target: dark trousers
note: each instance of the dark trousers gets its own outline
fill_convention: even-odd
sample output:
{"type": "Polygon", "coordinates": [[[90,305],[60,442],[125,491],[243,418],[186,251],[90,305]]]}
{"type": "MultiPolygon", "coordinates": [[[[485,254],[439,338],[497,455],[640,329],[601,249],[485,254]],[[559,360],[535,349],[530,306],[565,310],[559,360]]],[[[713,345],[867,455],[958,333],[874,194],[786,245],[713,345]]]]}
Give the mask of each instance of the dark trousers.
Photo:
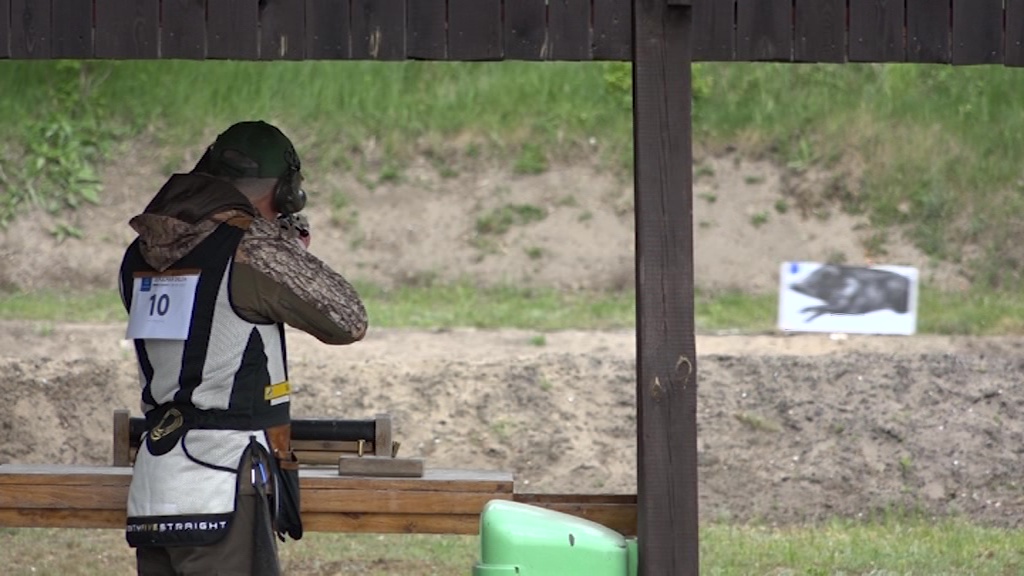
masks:
{"type": "MultiPolygon", "coordinates": [[[[245,481],[239,487],[239,493],[234,520],[228,532],[222,540],[214,545],[199,547],[141,547],[136,550],[138,576],[239,576],[280,575],[277,556],[276,544],[270,523],[270,516],[266,501],[245,481]]],[[[247,472],[239,477],[247,478],[247,472]]]]}

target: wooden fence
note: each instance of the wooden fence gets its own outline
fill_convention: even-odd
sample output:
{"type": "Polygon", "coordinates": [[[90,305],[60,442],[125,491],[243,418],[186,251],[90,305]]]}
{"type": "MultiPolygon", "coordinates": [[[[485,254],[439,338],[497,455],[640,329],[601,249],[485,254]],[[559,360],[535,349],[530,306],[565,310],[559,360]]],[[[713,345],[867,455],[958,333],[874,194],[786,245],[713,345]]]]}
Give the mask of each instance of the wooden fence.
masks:
{"type": "MultiPolygon", "coordinates": [[[[91,0],[0,0],[0,58],[225,59],[257,60],[348,59],[395,60],[631,60],[631,0],[91,0]]],[[[693,0],[693,55],[695,61],[912,62],[1024,65],[1024,0],[693,0]]]]}

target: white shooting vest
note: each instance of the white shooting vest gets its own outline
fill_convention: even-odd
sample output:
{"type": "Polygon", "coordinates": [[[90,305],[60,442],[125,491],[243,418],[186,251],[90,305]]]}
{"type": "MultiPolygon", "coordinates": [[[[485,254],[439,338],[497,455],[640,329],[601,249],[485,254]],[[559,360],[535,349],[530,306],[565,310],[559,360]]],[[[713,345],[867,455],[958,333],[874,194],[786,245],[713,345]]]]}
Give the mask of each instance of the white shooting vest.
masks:
{"type": "Polygon", "coordinates": [[[234,253],[245,230],[223,223],[212,234],[171,268],[158,276],[144,261],[136,241],[127,251],[121,269],[121,293],[130,314],[129,337],[148,334],[171,335],[166,338],[134,337],[142,388],[142,409],[147,419],[147,431],[137,455],[127,505],[127,539],[131,546],[210,545],[227,533],[234,511],[242,459],[253,440],[268,449],[265,429],[289,422],[289,395],[283,327],[278,324],[254,324],[238,316],[230,300],[231,267],[234,253]],[[193,290],[191,307],[186,306],[193,290]]]}

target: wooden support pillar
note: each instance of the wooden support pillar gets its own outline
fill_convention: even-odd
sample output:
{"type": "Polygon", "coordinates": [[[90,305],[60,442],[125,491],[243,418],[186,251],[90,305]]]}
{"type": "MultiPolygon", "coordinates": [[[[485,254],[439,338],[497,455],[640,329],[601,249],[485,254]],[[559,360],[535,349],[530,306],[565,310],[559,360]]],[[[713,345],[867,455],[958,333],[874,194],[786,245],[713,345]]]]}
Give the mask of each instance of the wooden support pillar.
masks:
{"type": "Polygon", "coordinates": [[[633,59],[637,318],[638,527],[640,575],[696,576],[699,572],[698,535],[696,392],[697,380],[694,323],[691,110],[692,10],[689,0],[634,0],[633,59]]]}

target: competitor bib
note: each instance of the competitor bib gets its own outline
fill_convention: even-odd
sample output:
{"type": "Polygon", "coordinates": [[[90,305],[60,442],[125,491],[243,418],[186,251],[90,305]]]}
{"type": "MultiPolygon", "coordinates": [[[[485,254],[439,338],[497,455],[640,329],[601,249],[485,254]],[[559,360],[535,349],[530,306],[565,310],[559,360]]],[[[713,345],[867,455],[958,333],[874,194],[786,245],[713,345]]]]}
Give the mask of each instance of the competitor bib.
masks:
{"type": "Polygon", "coordinates": [[[161,275],[149,274],[138,274],[134,276],[131,306],[126,339],[149,339],[186,340],[189,332],[199,278],[199,271],[176,271],[161,275]]]}

